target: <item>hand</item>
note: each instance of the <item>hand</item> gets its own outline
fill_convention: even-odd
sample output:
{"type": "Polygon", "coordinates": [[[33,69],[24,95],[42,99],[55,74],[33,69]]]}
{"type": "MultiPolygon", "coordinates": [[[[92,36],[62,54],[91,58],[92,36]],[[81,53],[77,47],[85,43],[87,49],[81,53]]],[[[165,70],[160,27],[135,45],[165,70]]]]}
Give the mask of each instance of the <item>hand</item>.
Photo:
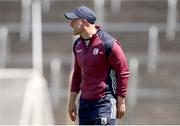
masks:
{"type": "Polygon", "coordinates": [[[125,114],[125,108],[126,110],[125,105],[125,98],[118,96],[117,103],[117,119],[121,119],[125,114]]]}
{"type": "Polygon", "coordinates": [[[73,103],[69,104],[68,112],[70,117],[72,121],[75,121],[77,117],[77,111],[76,113],[77,108],[76,104],[71,104],[73,103]]]}
{"type": "Polygon", "coordinates": [[[117,104],[117,119],[121,119],[125,114],[125,104],[123,103],[121,104],[117,104]]]}
{"type": "Polygon", "coordinates": [[[77,117],[77,112],[76,114],[77,107],[75,103],[76,103],[75,100],[76,102],[76,98],[78,94],[79,93],[73,92],[71,92],[70,95],[69,103],[68,112],[70,117],[72,121],[75,121],[77,117]]]}

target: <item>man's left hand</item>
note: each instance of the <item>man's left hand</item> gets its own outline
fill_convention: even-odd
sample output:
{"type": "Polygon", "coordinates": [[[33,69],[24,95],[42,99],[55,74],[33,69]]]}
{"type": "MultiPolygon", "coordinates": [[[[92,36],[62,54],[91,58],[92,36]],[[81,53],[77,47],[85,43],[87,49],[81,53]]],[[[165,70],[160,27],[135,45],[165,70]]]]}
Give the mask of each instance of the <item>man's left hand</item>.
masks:
{"type": "Polygon", "coordinates": [[[121,119],[125,114],[126,107],[125,104],[125,99],[121,97],[118,97],[117,106],[117,119],[121,119]]]}

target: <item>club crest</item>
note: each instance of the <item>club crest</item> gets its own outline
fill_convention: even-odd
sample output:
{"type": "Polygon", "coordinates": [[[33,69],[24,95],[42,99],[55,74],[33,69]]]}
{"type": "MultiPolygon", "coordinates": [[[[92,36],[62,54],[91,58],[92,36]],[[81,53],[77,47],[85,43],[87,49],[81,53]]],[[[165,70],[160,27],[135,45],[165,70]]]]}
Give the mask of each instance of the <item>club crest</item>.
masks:
{"type": "Polygon", "coordinates": [[[99,51],[99,49],[98,48],[94,48],[93,53],[93,55],[98,55],[99,51]]]}

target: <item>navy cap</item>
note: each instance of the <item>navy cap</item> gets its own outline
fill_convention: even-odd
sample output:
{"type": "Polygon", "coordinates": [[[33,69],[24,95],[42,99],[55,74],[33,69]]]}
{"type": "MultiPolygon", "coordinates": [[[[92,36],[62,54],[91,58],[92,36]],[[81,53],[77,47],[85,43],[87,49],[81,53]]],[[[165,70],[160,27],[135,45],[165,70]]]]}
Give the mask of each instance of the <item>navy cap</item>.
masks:
{"type": "Polygon", "coordinates": [[[89,23],[94,24],[96,20],[96,17],[94,12],[89,8],[85,6],[81,6],[69,12],[66,12],[64,15],[67,19],[72,20],[77,18],[86,19],[89,23]]]}

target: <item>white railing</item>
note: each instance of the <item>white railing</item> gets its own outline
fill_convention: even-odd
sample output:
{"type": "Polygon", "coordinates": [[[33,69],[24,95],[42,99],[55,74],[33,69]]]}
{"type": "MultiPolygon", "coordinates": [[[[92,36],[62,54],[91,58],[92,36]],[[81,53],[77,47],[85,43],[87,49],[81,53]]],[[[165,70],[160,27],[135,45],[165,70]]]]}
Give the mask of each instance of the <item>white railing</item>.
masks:
{"type": "Polygon", "coordinates": [[[4,26],[0,28],[0,67],[4,68],[5,66],[6,68],[6,63],[9,57],[9,53],[10,55],[9,51],[9,47],[8,34],[8,28],[4,26]]]}
{"type": "Polygon", "coordinates": [[[103,25],[105,20],[104,18],[106,17],[104,17],[105,7],[104,8],[105,4],[105,0],[94,0],[94,9],[96,14],[97,20],[97,24],[102,25],[100,26],[105,26],[103,25]]]}
{"type": "Polygon", "coordinates": [[[128,109],[127,108],[128,120],[127,118],[125,123],[130,124],[131,124],[132,119],[133,121],[133,117],[135,110],[136,105],[138,98],[138,89],[139,85],[138,87],[139,81],[138,75],[139,76],[138,72],[139,62],[137,58],[132,58],[131,60],[130,58],[129,67],[131,72],[129,80],[128,89],[127,103],[128,109]]]}
{"type": "Polygon", "coordinates": [[[171,41],[175,39],[176,28],[177,22],[177,0],[168,0],[168,6],[167,21],[167,32],[166,30],[167,34],[167,39],[171,41]]]}
{"type": "Polygon", "coordinates": [[[111,0],[111,10],[113,13],[117,13],[116,14],[120,12],[120,11],[122,0],[111,0]]]}
{"type": "Polygon", "coordinates": [[[147,71],[150,73],[154,73],[156,70],[157,66],[158,52],[159,52],[158,48],[159,50],[158,45],[158,31],[157,27],[153,26],[149,29],[149,35],[148,50],[148,56],[147,67],[147,71]]]}
{"type": "Polygon", "coordinates": [[[41,17],[42,19],[41,6],[41,1],[39,0],[33,0],[32,5],[32,48],[33,52],[32,50],[33,56],[33,69],[37,71],[42,74],[43,72],[43,58],[42,41],[42,21],[41,17]]]}
{"type": "Polygon", "coordinates": [[[55,108],[57,107],[60,102],[61,95],[63,87],[62,88],[63,83],[62,81],[61,66],[61,60],[57,58],[53,58],[55,59],[52,59],[50,66],[51,70],[50,87],[52,99],[53,104],[55,108]]]}
{"type": "Polygon", "coordinates": [[[29,40],[30,35],[30,31],[31,27],[30,29],[31,23],[31,10],[30,12],[31,8],[31,1],[33,0],[22,0],[21,5],[21,26],[20,31],[21,29],[20,33],[20,37],[23,42],[27,41],[28,40],[29,40]]]}

